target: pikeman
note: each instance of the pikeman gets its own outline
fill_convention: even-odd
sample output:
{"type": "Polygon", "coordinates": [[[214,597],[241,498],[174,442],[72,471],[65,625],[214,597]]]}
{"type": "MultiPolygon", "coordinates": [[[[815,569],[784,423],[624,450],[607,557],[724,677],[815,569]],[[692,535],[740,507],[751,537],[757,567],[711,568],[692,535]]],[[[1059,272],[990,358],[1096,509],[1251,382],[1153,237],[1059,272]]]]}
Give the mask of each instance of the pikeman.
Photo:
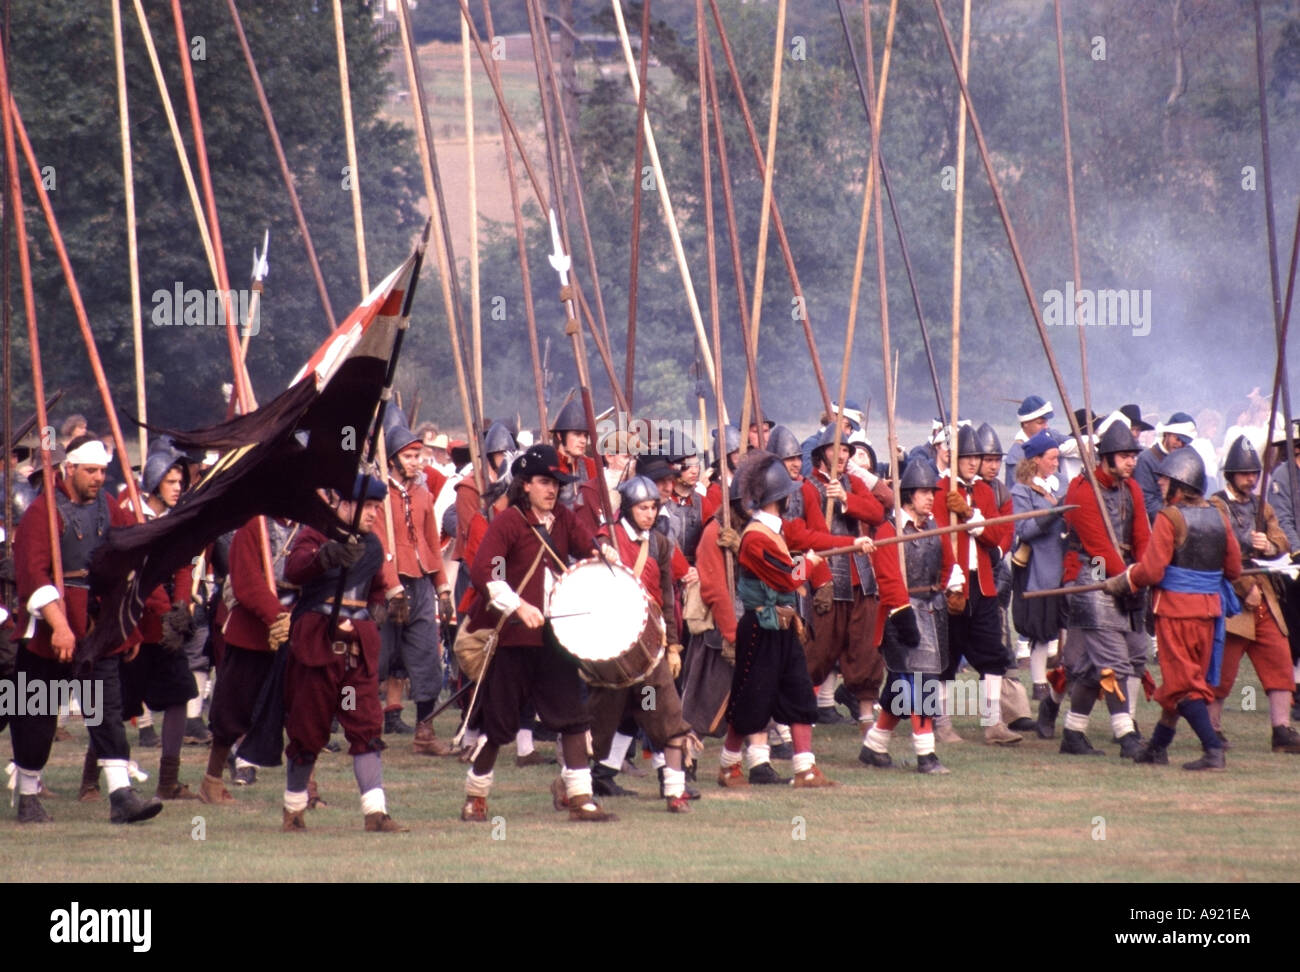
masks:
{"type": "MultiPolygon", "coordinates": [[[[1233,587],[1244,607],[1241,613],[1228,619],[1220,678],[1210,707],[1211,721],[1225,748],[1229,746],[1220,726],[1223,702],[1233,688],[1242,655],[1247,654],[1268,697],[1272,734],[1272,752],[1300,753],[1300,736],[1291,726],[1288,717],[1295,685],[1286,623],[1278,596],[1270,578],[1254,576],[1238,579],[1233,587]]],[[[1257,451],[1244,435],[1232,441],[1223,464],[1226,486],[1210,499],[1227,517],[1244,557],[1254,560],[1270,560],[1289,555],[1292,549],[1270,504],[1253,495],[1263,469],[1257,451]],[[1261,502],[1264,531],[1258,530],[1261,502]]]]}
{"type": "MultiPolygon", "coordinates": [[[[468,566],[464,553],[470,525],[481,508],[481,500],[471,466],[467,465],[461,470],[460,478],[455,485],[455,504],[456,528],[455,559],[468,566]]],[[[515,438],[504,423],[498,421],[490,425],[484,437],[484,485],[488,485],[499,479],[506,466],[505,456],[517,450],[515,438]]]]}
{"type": "MultiPolygon", "coordinates": [[[[893,730],[904,717],[910,717],[919,774],[948,774],[935,753],[934,719],[944,686],[940,678],[948,663],[946,590],[961,590],[965,572],[955,563],[950,545],[942,535],[908,542],[906,553],[906,574],[900,569],[898,552],[890,547],[878,548],[872,558],[880,588],[881,601],[874,634],[887,667],[880,713],[865,736],[858,760],[871,767],[886,768],[893,766],[888,749],[893,730]]],[[[909,461],[900,480],[901,511],[899,525],[903,536],[937,527],[930,515],[934,504],[936,477],[925,459],[909,461]]],[[[876,541],[899,535],[894,523],[887,520],[876,532],[876,541]]]]}
{"type": "Polygon", "coordinates": [[[595,459],[586,454],[592,435],[581,396],[575,396],[560,411],[552,422],[552,440],[558,456],[560,470],[574,477],[561,491],[560,502],[571,510],[582,503],[584,498],[579,488],[581,483],[592,480],[598,481],[598,467],[595,459]]]}
{"type": "Polygon", "coordinates": [[[703,496],[696,488],[700,479],[701,465],[700,458],[693,443],[687,440],[680,444],[684,448],[682,454],[675,454],[669,459],[675,474],[669,496],[664,505],[670,520],[670,534],[689,564],[695,564],[696,550],[704,526],[703,507],[703,496]]]}
{"type": "MultiPolygon", "coordinates": [[[[970,522],[978,525],[958,533],[956,560],[965,573],[963,589],[948,592],[950,658],[944,681],[951,681],[963,656],[980,677],[980,712],[987,744],[1014,745],[1023,738],[1002,723],[1001,701],[1002,679],[1015,662],[1002,637],[992,551],[1000,553],[1008,548],[1013,525],[983,526],[981,521],[998,516],[997,501],[990,487],[979,475],[981,458],[974,428],[964,424],[958,429],[956,486],[949,475],[939,480],[938,489],[945,497],[947,515],[939,524],[943,526],[970,522]]],[[[960,739],[951,728],[949,714],[943,714],[937,730],[941,741],[955,741],[960,739]]]]}
{"type": "Polygon", "coordinates": [[[595,763],[592,776],[612,779],[617,771],[601,761],[608,758],[616,729],[624,718],[631,717],[646,735],[653,751],[664,753],[665,765],[660,769],[661,789],[670,813],[690,812],[690,796],[686,793],[685,752],[690,727],[683,718],[681,701],[674,680],[680,675],[682,664],[671,575],[673,542],[653,530],[662,498],[655,482],[643,476],[635,476],[620,486],[620,518],[613,531],[619,554],[663,613],[667,644],[663,657],[644,681],[618,690],[592,684],[588,696],[595,763]],[[647,686],[653,693],[653,705],[643,705],[647,686]]]}
{"type": "Polygon", "coordinates": [[[1174,412],[1167,423],[1158,423],[1155,430],[1158,441],[1140,454],[1134,475],[1136,481],[1143,491],[1148,518],[1153,522],[1155,517],[1164,504],[1163,493],[1158,484],[1159,468],[1165,458],[1182,449],[1190,447],[1197,433],[1195,420],[1187,412],[1174,412]]]}
{"type": "Polygon", "coordinates": [[[293,611],[289,636],[289,658],[285,673],[286,787],[284,797],[282,831],[306,831],[304,812],[308,808],[310,776],[318,754],[328,744],[332,719],[337,718],[348,742],[367,832],[406,832],[388,813],[383,785],[381,756],[383,717],[378,690],[380,635],[369,611],[385,603],[386,593],[399,585],[376,532],[383,513],[384,483],[360,473],[350,493],[361,499],[337,498],[334,506],[341,523],[353,523],[356,502],[363,504],[356,522],[360,540],[330,541],[319,531],[303,525],[290,548],[285,568],[285,580],[303,588],[293,611]],[[331,617],[342,573],[343,589],[336,622],[331,631],[331,617]]]}
{"type": "Polygon", "coordinates": [[[815,696],[801,642],[802,623],[795,607],[795,593],[804,583],[804,570],[816,567],[822,560],[812,551],[805,555],[801,565],[796,565],[784,540],[781,515],[787,499],[799,489],[777,456],[760,451],[747,458],[738,471],[742,501],[753,516],[740,536],[738,590],[745,611],[738,625],[731,695],[727,711],[728,727],[720,760],[719,783],[726,787],[742,778],[742,748],[746,736],[763,731],[773,718],[790,726],[793,739],[793,786],[803,788],[834,786],[816,764],[812,748],[812,725],[816,717],[815,696]]]}
{"type": "MultiPolygon", "coordinates": [[[[134,519],[111,501],[102,486],[109,455],[99,440],[82,435],[69,442],[63,472],[41,490],[16,528],[13,546],[18,603],[15,628],[20,633],[15,663],[15,677],[48,684],[72,678],[76,642],[87,633],[90,604],[88,570],[91,554],[111,526],[128,527],[134,519]],[[47,520],[47,506],[54,501],[65,589],[62,596],[56,586],[47,520]]],[[[133,823],[153,818],[164,806],[156,797],[146,801],[131,788],[128,767],[129,751],[122,719],[120,664],[121,653],[137,649],[130,643],[95,661],[89,677],[103,689],[98,724],[87,727],[98,764],[106,776],[113,823],[133,823]]],[[[42,773],[48,759],[56,727],[57,712],[40,715],[25,713],[12,715],[9,725],[16,776],[18,822],[43,823],[52,819],[39,801],[42,773]]]]}
{"type": "MultiPolygon", "coordinates": [[[[1145,627],[1146,599],[1142,593],[1091,591],[1066,595],[1067,633],[1063,653],[1071,706],[1066,718],[1060,753],[1071,755],[1102,755],[1085,736],[1092,707],[1104,692],[1114,738],[1119,738],[1122,758],[1133,758],[1140,752],[1142,740],[1133,718],[1146,662],[1148,643],[1145,627]]],[[[1102,431],[1096,446],[1098,461],[1095,473],[1105,510],[1098,508],[1097,495],[1084,473],[1074,478],[1067,488],[1063,503],[1079,507],[1064,514],[1067,532],[1061,582],[1067,587],[1081,586],[1121,575],[1145,554],[1151,533],[1142,491],[1134,476],[1140,450],[1125,421],[1112,421],[1102,431]],[[1119,549],[1112,543],[1103,515],[1108,519],[1119,549]]],[[[1039,736],[1051,739],[1065,686],[1057,680],[1039,705],[1039,736]]]]}
{"type": "MultiPolygon", "coordinates": [[[[859,553],[833,556],[828,562],[830,577],[815,587],[813,597],[812,641],[807,647],[807,663],[813,686],[821,686],[838,663],[851,704],[851,715],[861,724],[870,719],[885,670],[875,637],[879,592],[871,562],[862,543],[859,553]]],[[[854,541],[884,521],[884,507],[872,490],[880,483],[872,471],[862,470],[860,475],[851,475],[845,470],[851,449],[843,440],[834,454],[836,427],[830,423],[812,450],[813,474],[800,483],[802,519],[815,534],[834,533],[854,541]],[[829,499],[833,508],[829,526],[823,511],[829,499]]]]}
{"type": "MultiPolygon", "coordinates": [[[[1300,497],[1293,493],[1292,482],[1287,466],[1290,462],[1300,467],[1300,419],[1292,419],[1292,437],[1295,447],[1293,456],[1287,457],[1287,441],[1284,428],[1277,430],[1272,437],[1273,457],[1277,464],[1271,471],[1268,483],[1269,501],[1276,513],[1279,525],[1285,534],[1295,557],[1300,551],[1300,497]]],[[[1293,664],[1293,676],[1300,682],[1300,579],[1283,581],[1285,590],[1284,607],[1293,664]]],[[[1293,695],[1291,718],[1300,722],[1300,690],[1293,695]]],[[[1295,478],[1300,485],[1300,471],[1295,478]]]]}
{"type": "MultiPolygon", "coordinates": [[[[180,756],[187,732],[187,704],[200,695],[184,646],[193,638],[195,627],[189,604],[193,566],[188,563],[155,591],[158,606],[148,605],[140,622],[141,646],[133,660],[123,660],[121,670],[124,718],[141,715],[146,707],[153,712],[163,712],[160,765],[156,794],[161,799],[197,799],[197,795],[179,781],[180,756]]],[[[142,501],[146,520],[164,515],[174,507],[189,484],[187,458],[167,441],[157,441],[144,463],[142,501]]],[[[81,799],[97,799],[97,775],[89,752],[83,767],[81,799]]],[[[207,741],[208,733],[200,722],[195,737],[207,741]]],[[[125,494],[120,503],[128,512],[132,505],[125,494]]]]}
{"type": "Polygon", "coordinates": [[[1241,549],[1224,512],[1207,502],[1203,496],[1206,476],[1203,461],[1193,448],[1180,448],[1170,452],[1156,470],[1165,503],[1152,526],[1151,540],[1136,564],[1106,581],[1106,592],[1121,596],[1152,585],[1156,590],[1152,605],[1159,646],[1158,658],[1162,679],[1155,698],[1163,713],[1146,746],[1135,757],[1135,763],[1168,765],[1168,751],[1180,714],[1191,725],[1205,751],[1200,759],[1183,764],[1185,771],[1226,770],[1223,744],[1213,729],[1208,707],[1215,697],[1211,686],[1219,680],[1226,618],[1240,609],[1231,585],[1241,574],[1241,549]]]}
{"type": "Polygon", "coordinates": [[[241,766],[233,753],[239,740],[250,730],[257,695],[270,673],[277,649],[289,637],[291,609],[298,591],[284,579],[285,558],[301,527],[267,517],[263,522],[272,557],[275,593],[268,582],[261,554],[262,529],[255,517],[236,530],[230,545],[225,601],[228,611],[221,630],[224,646],[215,681],[209,715],[212,742],[207,769],[198,794],[202,803],[227,804],[236,802],[223,785],[221,776],[228,765],[233,782],[246,786],[256,778],[254,766],[241,766]]]}
{"type": "Polygon", "coordinates": [[[432,714],[443,683],[443,666],[439,624],[450,624],[454,617],[451,589],[443,565],[439,525],[435,517],[433,497],[425,485],[420,462],[422,443],[406,426],[398,409],[388,411],[397,418],[385,432],[389,470],[387,487],[393,522],[394,560],[401,587],[389,592],[387,616],[380,626],[381,642],[379,678],[387,681],[386,719],[395,706],[400,719],[401,684],[389,674],[400,667],[410,680],[410,694],[416,705],[416,726],[412,748],[414,753],[437,756],[454,755],[451,747],[434,733],[432,714]]]}
{"type": "MultiPolygon", "coordinates": [[[[706,491],[702,506],[702,516],[706,521],[720,508],[723,501],[721,482],[721,459],[716,459],[711,469],[711,480],[706,491]]],[[[729,476],[734,476],[739,458],[740,442],[740,432],[735,426],[727,425],[724,430],[724,441],[725,459],[729,476]]],[[[717,453],[717,434],[715,429],[713,433],[715,449],[717,453]]]]}
{"type": "MultiPolygon", "coordinates": [[[[496,647],[483,674],[469,724],[483,734],[467,779],[462,821],[487,822],[487,805],[498,749],[515,737],[523,707],[531,700],[543,725],[558,732],[564,767],[552,793],[569,810],[571,820],[598,821],[614,819],[594,801],[586,738],[589,723],[576,664],[559,645],[544,618],[546,575],[565,572],[569,556],[588,556],[597,550],[598,540],[558,499],[561,486],[576,479],[560,467],[560,458],[552,445],[534,445],[511,464],[510,507],[493,518],[479,545],[470,573],[478,597],[465,624],[468,632],[499,626],[496,647]]],[[[601,542],[601,554],[611,563],[619,562],[618,550],[601,542]]]]}

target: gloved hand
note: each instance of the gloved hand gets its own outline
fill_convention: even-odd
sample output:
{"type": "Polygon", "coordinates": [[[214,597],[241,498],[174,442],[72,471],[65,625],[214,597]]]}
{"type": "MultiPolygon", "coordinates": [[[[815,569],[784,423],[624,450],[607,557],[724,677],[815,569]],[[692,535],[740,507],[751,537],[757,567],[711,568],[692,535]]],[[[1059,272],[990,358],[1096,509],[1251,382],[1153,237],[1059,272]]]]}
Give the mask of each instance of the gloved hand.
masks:
{"type": "Polygon", "coordinates": [[[817,588],[814,593],[813,600],[814,612],[818,615],[824,615],[830,613],[833,607],[834,599],[833,583],[829,582],[817,588]]]}
{"type": "MultiPolygon", "coordinates": [[[[985,519],[982,512],[978,509],[973,509],[966,521],[972,523],[982,523],[985,519]]],[[[984,526],[977,526],[968,531],[972,538],[979,537],[983,532],[984,526]]]]}
{"type": "Polygon", "coordinates": [[[965,574],[960,565],[954,563],[946,589],[949,591],[963,591],[965,583],[965,574]]]}
{"type": "Polygon", "coordinates": [[[387,619],[394,624],[404,625],[410,621],[410,605],[404,591],[395,595],[387,600],[387,619]]]}
{"type": "Polygon", "coordinates": [[[270,647],[273,651],[288,639],[291,623],[291,615],[286,612],[281,612],[268,628],[268,642],[270,647]]]}
{"type": "Polygon", "coordinates": [[[186,605],[177,604],[161,618],[162,635],[159,642],[166,651],[174,653],[179,653],[183,651],[186,643],[195,631],[194,621],[186,605]]]}
{"type": "Polygon", "coordinates": [[[723,660],[730,664],[735,664],[735,643],[725,639],[723,639],[721,653],[723,660]]]}
{"type": "Polygon", "coordinates": [[[1103,590],[1110,595],[1118,597],[1132,592],[1127,571],[1126,572],[1116,575],[1105,580],[1103,590]]]}
{"type": "Polygon", "coordinates": [[[682,647],[680,644],[671,644],[667,646],[666,656],[668,663],[671,676],[674,680],[680,676],[682,667],[681,655],[682,647]]]}
{"type": "Polygon", "coordinates": [[[353,540],[345,542],[331,541],[322,545],[318,551],[316,557],[316,563],[325,570],[339,568],[348,569],[355,565],[360,559],[364,552],[364,545],[353,540]]]}
{"type": "Polygon", "coordinates": [[[438,593],[438,611],[440,622],[445,626],[455,623],[455,610],[450,591],[445,590],[438,593]]]}
{"type": "Polygon", "coordinates": [[[894,636],[899,644],[909,648],[914,647],[920,643],[920,634],[913,607],[909,604],[891,613],[886,624],[891,628],[894,636]]]}
{"type": "Polygon", "coordinates": [[[948,510],[956,515],[963,522],[971,516],[972,510],[971,506],[962,497],[959,491],[950,491],[945,494],[945,501],[948,510]]]}
{"type": "Polygon", "coordinates": [[[718,533],[717,542],[718,546],[738,554],[740,543],[740,535],[734,528],[720,528],[718,533]]]}

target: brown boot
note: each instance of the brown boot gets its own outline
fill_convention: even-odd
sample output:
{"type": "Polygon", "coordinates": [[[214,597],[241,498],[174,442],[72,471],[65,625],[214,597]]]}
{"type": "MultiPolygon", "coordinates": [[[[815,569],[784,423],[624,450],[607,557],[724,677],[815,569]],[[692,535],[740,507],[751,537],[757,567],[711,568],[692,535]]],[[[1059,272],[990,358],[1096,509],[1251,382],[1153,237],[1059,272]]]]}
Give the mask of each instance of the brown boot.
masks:
{"type": "Polygon", "coordinates": [[[746,787],[750,785],[740,763],[728,767],[719,769],[718,782],[722,788],[733,788],[746,787]]]}
{"type": "Polygon", "coordinates": [[[198,798],[202,803],[220,805],[232,805],[238,803],[224,786],[222,780],[209,774],[205,774],[198,793],[198,798]]]}
{"type": "Polygon", "coordinates": [[[305,824],[304,815],[305,811],[301,810],[292,812],[287,809],[282,809],[282,832],[305,832],[307,828],[305,824]]]}
{"type": "Polygon", "coordinates": [[[810,769],[802,773],[796,773],[791,781],[792,786],[798,788],[820,788],[837,786],[838,784],[825,776],[818,765],[814,763],[810,769]]]}
{"type": "Polygon", "coordinates": [[[408,828],[394,821],[389,814],[381,812],[365,814],[365,824],[364,828],[366,832],[397,833],[410,832],[408,828]]]}
{"type": "Polygon", "coordinates": [[[433,726],[432,716],[417,723],[412,748],[413,752],[417,754],[439,756],[451,756],[456,754],[449,744],[436,736],[433,726]]]}
{"type": "Polygon", "coordinates": [[[573,795],[566,800],[570,821],[599,822],[614,821],[618,818],[615,814],[603,810],[590,793],[573,795]]]}
{"type": "Polygon", "coordinates": [[[556,811],[563,811],[568,809],[566,790],[561,776],[556,776],[553,781],[550,788],[553,799],[553,806],[556,811]]]}
{"type": "Polygon", "coordinates": [[[101,799],[101,793],[98,781],[100,771],[97,759],[92,750],[87,749],[83,763],[83,771],[78,798],[79,802],[94,802],[101,799]]]}
{"type": "Polygon", "coordinates": [[[488,822],[486,797],[467,796],[465,804],[462,808],[460,820],[467,822],[488,822]]]}
{"type": "Polygon", "coordinates": [[[155,795],[161,800],[190,800],[199,798],[197,794],[189,790],[188,786],[179,782],[179,776],[180,760],[179,756],[162,756],[160,762],[159,778],[155,795]]]}
{"type": "Polygon", "coordinates": [[[308,781],[308,793],[309,799],[307,809],[312,810],[322,807],[328,807],[329,805],[320,794],[314,776],[308,781]]]}
{"type": "Polygon", "coordinates": [[[1001,722],[985,728],[984,735],[986,744],[1003,746],[1019,744],[1023,737],[1010,729],[1001,722]]]}

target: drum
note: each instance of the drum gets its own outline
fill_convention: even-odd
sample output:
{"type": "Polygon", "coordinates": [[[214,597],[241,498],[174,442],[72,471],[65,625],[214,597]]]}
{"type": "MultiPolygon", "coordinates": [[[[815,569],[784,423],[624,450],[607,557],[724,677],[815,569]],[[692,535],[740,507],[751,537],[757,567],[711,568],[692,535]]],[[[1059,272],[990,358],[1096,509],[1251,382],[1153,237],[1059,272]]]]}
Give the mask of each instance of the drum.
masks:
{"type": "Polygon", "coordinates": [[[663,657],[666,644],[666,630],[661,611],[631,571],[623,565],[609,565],[601,558],[592,558],[576,564],[555,582],[546,612],[556,640],[577,663],[580,676],[591,685],[613,689],[625,688],[645,680],[663,657]]]}

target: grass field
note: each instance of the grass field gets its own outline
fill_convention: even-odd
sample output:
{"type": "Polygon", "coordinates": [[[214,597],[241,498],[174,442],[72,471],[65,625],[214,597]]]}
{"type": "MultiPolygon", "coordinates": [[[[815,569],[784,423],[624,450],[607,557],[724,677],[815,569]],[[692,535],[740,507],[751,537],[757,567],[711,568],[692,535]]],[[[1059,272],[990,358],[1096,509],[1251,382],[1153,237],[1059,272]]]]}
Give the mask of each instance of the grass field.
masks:
{"type": "MultiPolygon", "coordinates": [[[[968,742],[939,749],[952,774],[937,779],[902,770],[868,770],[857,763],[858,732],[848,725],[815,731],[819,761],[840,787],[817,792],[765,786],[724,792],[714,782],[719,742],[709,739],[699,773],[704,796],[690,816],[667,815],[652,776],[623,782],[644,796],[606,801],[621,817],[610,825],[573,824],[552,809],[548,789],[554,767],[515,768],[511,748],[503,750],[489,811],[497,825],[469,825],[458,821],[465,768],[455,760],[415,756],[400,742],[384,756],[389,810],[412,831],[403,835],[365,835],[348,756],[322,754],[317,777],[330,806],[309,812],[307,834],[279,833],[283,770],[262,770],[256,785],[236,791],[239,807],[223,808],[172,802],[155,821],[131,827],[110,827],[107,804],[75,801],[85,729],[74,721],[72,741],[56,744],[46,782],[59,796],[45,801],[55,825],[19,828],[8,809],[0,822],[0,880],[47,881],[770,881],[1215,881],[1294,881],[1299,860],[1300,757],[1269,753],[1267,711],[1225,712],[1225,730],[1233,742],[1226,774],[1189,774],[1177,765],[1200,752],[1187,728],[1180,728],[1168,767],[1137,767],[1119,759],[1098,711],[1090,739],[1107,750],[1106,758],[1060,757],[1056,743],[1030,738],[1011,751],[984,746],[973,718],[955,720],[968,742]],[[201,815],[206,839],[193,837],[201,815]]],[[[207,749],[186,747],[181,777],[196,789],[207,749]]],[[[893,746],[895,762],[913,763],[907,731],[900,728],[893,746]]],[[[139,752],[151,780],[141,787],[152,791],[158,750],[139,752]]],[[[1138,720],[1148,730],[1156,711],[1147,703],[1138,720]]],[[[453,732],[451,718],[439,719],[440,734],[453,732]]]]}

